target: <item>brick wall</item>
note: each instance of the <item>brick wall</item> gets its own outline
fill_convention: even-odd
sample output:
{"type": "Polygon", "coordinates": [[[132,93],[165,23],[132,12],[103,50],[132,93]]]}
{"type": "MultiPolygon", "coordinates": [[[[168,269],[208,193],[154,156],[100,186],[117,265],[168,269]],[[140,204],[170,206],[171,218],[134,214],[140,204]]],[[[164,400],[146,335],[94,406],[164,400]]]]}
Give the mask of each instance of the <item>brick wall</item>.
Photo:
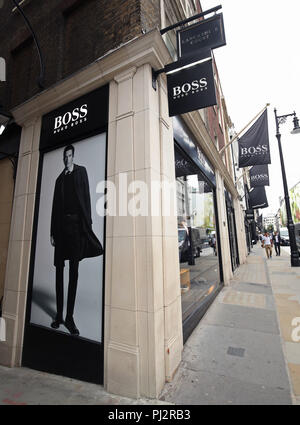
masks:
{"type": "MultiPolygon", "coordinates": [[[[224,130],[222,127],[222,123],[221,118],[218,117],[221,112],[222,105],[221,102],[221,94],[217,83],[216,85],[216,89],[217,105],[214,107],[207,108],[207,124],[209,133],[213,141],[215,142],[215,136],[218,140],[218,148],[221,149],[225,144],[224,130]]],[[[218,70],[213,59],[214,72],[216,76],[216,80],[219,81],[218,70]]]]}
{"type": "Polygon", "coordinates": [[[156,27],[159,29],[161,28],[160,4],[160,0],[141,0],[141,21],[142,29],[146,32],[156,27]]]}
{"type": "MultiPolygon", "coordinates": [[[[33,0],[26,0],[22,8],[28,17],[38,38],[45,62],[45,88],[49,87],[57,82],[89,64],[109,51],[134,38],[160,25],[160,5],[159,0],[55,0],[48,1],[33,0]]],[[[7,65],[7,82],[0,84],[0,102],[6,109],[10,109],[30,98],[41,90],[37,87],[37,81],[39,74],[39,61],[35,45],[22,17],[18,11],[12,12],[13,4],[12,0],[6,0],[3,7],[0,11],[0,56],[5,58],[7,65]]]]}

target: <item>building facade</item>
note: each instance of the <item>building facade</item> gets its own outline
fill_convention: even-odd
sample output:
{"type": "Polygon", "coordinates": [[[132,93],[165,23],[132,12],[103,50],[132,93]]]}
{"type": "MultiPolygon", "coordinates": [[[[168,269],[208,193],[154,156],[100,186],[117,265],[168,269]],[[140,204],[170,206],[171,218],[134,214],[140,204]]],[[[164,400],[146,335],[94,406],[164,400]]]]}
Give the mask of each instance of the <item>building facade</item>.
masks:
{"type": "MultiPolygon", "coordinates": [[[[292,217],[294,224],[299,223],[300,221],[300,182],[299,182],[290,189],[289,193],[292,216],[292,217]]],[[[287,225],[287,216],[285,204],[285,199],[280,197],[279,201],[280,203],[280,208],[278,213],[280,218],[280,225],[284,227],[288,226],[287,225]]]]}
{"type": "MultiPolygon", "coordinates": [[[[174,32],[162,37],[159,29],[202,11],[199,1],[127,0],[122,2],[90,0],[53,1],[41,4],[35,0],[23,0],[22,6],[36,32],[45,61],[43,88],[38,87],[39,65],[34,42],[21,17],[9,1],[4,4],[0,16],[1,55],[7,62],[7,82],[1,83],[0,98],[4,109],[12,114],[13,120],[0,137],[1,197],[1,272],[0,287],[7,338],[0,343],[0,364],[12,367],[26,366],[102,384],[110,392],[131,397],[158,397],[166,381],[171,381],[180,363],[183,344],[223,286],[228,285],[235,269],[246,260],[247,252],[243,209],[234,182],[230,149],[222,157],[218,150],[228,143],[229,120],[215,64],[215,76],[218,104],[213,107],[169,118],[166,76],[160,74],[156,90],[152,83],[152,70],[158,70],[175,59],[174,32]],[[81,238],[79,244],[81,254],[64,254],[65,268],[58,267],[59,242],[50,224],[61,206],[63,220],[70,216],[79,222],[78,238],[89,234],[89,241],[100,243],[104,251],[91,252],[81,238]],[[74,316],[80,336],[61,325],[58,329],[52,327],[59,304],[58,270],[64,273],[66,301],[77,295],[74,316]],[[77,195],[75,205],[68,196],[67,186],[77,195]],[[80,257],[79,278],[74,264],[80,257]],[[68,152],[75,164],[69,167],[67,157],[68,152]],[[67,183],[67,168],[74,177],[67,183]]],[[[61,229],[64,235],[70,223],[64,220],[61,229]]]]}
{"type": "Polygon", "coordinates": [[[274,230],[277,226],[277,215],[275,214],[267,214],[267,215],[263,217],[263,220],[264,228],[267,229],[270,227],[268,226],[272,226],[274,230]]]}

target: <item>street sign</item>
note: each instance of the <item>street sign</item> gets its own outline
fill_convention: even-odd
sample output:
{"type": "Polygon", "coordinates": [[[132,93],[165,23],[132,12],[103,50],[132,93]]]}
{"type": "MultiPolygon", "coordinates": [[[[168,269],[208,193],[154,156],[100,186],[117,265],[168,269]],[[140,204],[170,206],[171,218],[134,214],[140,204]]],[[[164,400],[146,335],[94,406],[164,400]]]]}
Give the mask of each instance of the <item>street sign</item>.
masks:
{"type": "Polygon", "coordinates": [[[246,210],[245,213],[247,220],[254,220],[254,210],[246,210]]]}
{"type": "Polygon", "coordinates": [[[224,28],[223,13],[216,15],[209,19],[203,20],[178,31],[177,30],[178,51],[179,57],[192,56],[197,56],[197,51],[205,49],[214,49],[226,45],[225,32],[224,28]]]}

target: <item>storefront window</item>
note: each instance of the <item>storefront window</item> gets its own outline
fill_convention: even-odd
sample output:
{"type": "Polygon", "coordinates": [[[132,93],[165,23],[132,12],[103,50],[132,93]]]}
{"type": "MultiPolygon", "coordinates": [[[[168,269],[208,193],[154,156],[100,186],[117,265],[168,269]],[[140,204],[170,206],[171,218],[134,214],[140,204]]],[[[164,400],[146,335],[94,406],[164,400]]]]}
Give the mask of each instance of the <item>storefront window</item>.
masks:
{"type": "Polygon", "coordinates": [[[222,253],[219,242],[218,215],[216,197],[216,179],[213,167],[196,139],[184,122],[180,117],[174,117],[173,122],[175,149],[175,168],[177,187],[178,246],[180,266],[180,279],[182,299],[183,329],[183,337],[185,342],[222,287],[223,277],[221,257],[222,253]]]}
{"type": "Polygon", "coordinates": [[[194,174],[177,177],[177,201],[178,223],[178,244],[180,267],[180,276],[182,299],[183,322],[190,317],[206,301],[208,296],[216,290],[220,282],[219,269],[218,249],[216,227],[214,193],[211,187],[200,174],[194,174]]]}

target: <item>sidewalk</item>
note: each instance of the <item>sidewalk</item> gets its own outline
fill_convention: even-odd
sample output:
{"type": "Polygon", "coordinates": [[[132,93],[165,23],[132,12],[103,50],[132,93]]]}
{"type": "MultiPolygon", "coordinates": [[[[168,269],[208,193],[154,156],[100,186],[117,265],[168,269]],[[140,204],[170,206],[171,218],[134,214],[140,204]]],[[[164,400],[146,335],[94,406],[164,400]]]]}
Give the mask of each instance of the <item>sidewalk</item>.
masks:
{"type": "Polygon", "coordinates": [[[11,369],[0,366],[0,406],[9,405],[108,405],[116,406],[121,405],[164,405],[167,403],[159,400],[138,399],[140,400],[131,399],[107,393],[102,386],[83,382],[68,378],[36,371],[25,368],[15,368],[11,369]]]}
{"type": "Polygon", "coordinates": [[[245,264],[238,269],[230,286],[223,289],[185,345],[182,363],[172,382],[166,385],[158,401],[144,399],[134,400],[109,394],[100,386],[22,368],[8,369],[0,366],[0,405],[44,404],[71,405],[79,404],[102,405],[144,405],[189,404],[201,405],[218,404],[248,405],[257,404],[300,404],[300,268],[290,268],[290,255],[283,250],[281,257],[266,260],[264,250],[256,246],[245,264]],[[298,317],[299,321],[292,327],[292,320],[298,317]]]}
{"type": "Polygon", "coordinates": [[[298,316],[300,326],[300,269],[290,267],[290,256],[284,250],[281,256],[267,260],[263,249],[258,244],[247,259],[247,263],[238,269],[230,286],[223,290],[186,343],[183,354],[183,361],[173,382],[165,386],[161,399],[178,404],[193,404],[197,405],[216,404],[250,405],[255,404],[271,405],[300,404],[300,373],[300,344],[292,341],[292,320],[298,316]]]}

